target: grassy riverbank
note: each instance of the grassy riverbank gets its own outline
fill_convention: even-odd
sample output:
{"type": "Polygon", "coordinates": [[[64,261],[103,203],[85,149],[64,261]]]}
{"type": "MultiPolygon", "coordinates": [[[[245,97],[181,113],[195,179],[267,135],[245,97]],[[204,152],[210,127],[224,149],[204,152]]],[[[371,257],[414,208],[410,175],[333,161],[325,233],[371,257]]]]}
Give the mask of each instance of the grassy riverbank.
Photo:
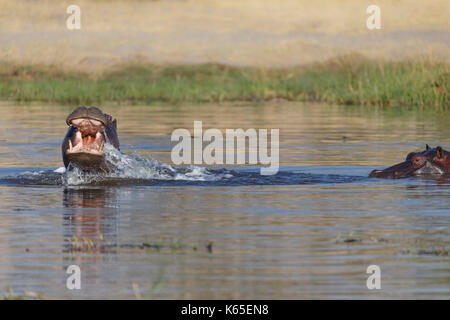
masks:
{"type": "Polygon", "coordinates": [[[269,101],[275,99],[283,99],[293,101],[321,101],[340,104],[384,105],[393,106],[397,105],[444,106],[449,105],[450,77],[450,65],[445,63],[431,62],[382,62],[370,61],[360,57],[348,56],[326,62],[302,67],[279,69],[267,69],[244,67],[235,67],[213,64],[168,66],[142,65],[129,65],[105,72],[100,75],[62,70],[45,66],[23,66],[3,64],[0,69],[0,99],[21,102],[36,101],[66,104],[101,104],[107,102],[130,103],[180,103],[187,102],[192,103],[238,101],[269,101]]]}

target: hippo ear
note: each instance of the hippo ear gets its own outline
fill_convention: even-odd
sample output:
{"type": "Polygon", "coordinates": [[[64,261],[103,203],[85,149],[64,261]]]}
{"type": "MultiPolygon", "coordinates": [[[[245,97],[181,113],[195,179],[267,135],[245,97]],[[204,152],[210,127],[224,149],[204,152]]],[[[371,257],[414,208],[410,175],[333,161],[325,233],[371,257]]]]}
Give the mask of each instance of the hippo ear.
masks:
{"type": "Polygon", "coordinates": [[[440,159],[443,157],[443,152],[442,147],[438,146],[437,147],[436,149],[437,153],[437,158],[440,159]]]}
{"type": "Polygon", "coordinates": [[[426,144],[426,150],[429,150],[430,148],[428,144],[426,144]]]}

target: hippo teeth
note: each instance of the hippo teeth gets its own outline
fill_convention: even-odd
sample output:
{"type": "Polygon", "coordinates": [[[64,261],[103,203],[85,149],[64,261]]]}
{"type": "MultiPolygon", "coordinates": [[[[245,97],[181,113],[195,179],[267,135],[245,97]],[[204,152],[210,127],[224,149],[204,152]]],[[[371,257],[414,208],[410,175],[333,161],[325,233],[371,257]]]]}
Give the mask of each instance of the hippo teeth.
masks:
{"type": "MultiPolygon", "coordinates": [[[[83,141],[83,139],[79,139],[78,142],[76,140],[75,144],[69,139],[68,144],[69,142],[69,147],[66,151],[72,153],[80,152],[84,152],[96,154],[100,154],[103,152],[105,141],[103,140],[99,141],[87,142],[83,141]]],[[[102,136],[97,136],[100,137],[102,136]]]]}

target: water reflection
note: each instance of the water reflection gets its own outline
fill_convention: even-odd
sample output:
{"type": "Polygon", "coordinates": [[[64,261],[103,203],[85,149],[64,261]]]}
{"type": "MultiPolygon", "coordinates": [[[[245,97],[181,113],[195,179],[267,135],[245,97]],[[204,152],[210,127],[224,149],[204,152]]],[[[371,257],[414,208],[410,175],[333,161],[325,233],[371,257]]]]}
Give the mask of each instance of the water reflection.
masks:
{"type": "MultiPolygon", "coordinates": [[[[64,251],[73,253],[77,252],[98,253],[114,253],[117,245],[118,225],[118,212],[117,195],[115,189],[95,188],[64,188],[63,195],[63,205],[69,210],[65,210],[63,215],[64,235],[64,251]]],[[[79,260],[81,256],[77,256],[75,260],[79,260]]]]}

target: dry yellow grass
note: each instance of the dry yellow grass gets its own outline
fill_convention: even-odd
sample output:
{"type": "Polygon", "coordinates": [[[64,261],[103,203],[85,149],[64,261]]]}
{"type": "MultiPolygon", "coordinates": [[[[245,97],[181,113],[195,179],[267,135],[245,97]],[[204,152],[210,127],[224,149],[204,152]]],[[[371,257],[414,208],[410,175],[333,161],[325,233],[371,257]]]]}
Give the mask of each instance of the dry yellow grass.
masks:
{"type": "Polygon", "coordinates": [[[54,64],[64,68],[95,72],[103,70],[117,64],[142,61],[161,64],[218,62],[226,64],[281,67],[321,61],[350,52],[358,52],[370,58],[405,59],[433,58],[448,61],[450,57],[450,37],[448,13],[450,9],[450,1],[444,0],[376,1],[381,8],[382,30],[371,31],[366,28],[366,9],[373,1],[350,0],[342,1],[334,0],[322,1],[290,0],[166,1],[49,1],[1,0],[0,5],[0,60],[23,64],[54,64]],[[78,31],[66,30],[67,6],[75,3],[82,8],[82,29],[78,31]]]}

